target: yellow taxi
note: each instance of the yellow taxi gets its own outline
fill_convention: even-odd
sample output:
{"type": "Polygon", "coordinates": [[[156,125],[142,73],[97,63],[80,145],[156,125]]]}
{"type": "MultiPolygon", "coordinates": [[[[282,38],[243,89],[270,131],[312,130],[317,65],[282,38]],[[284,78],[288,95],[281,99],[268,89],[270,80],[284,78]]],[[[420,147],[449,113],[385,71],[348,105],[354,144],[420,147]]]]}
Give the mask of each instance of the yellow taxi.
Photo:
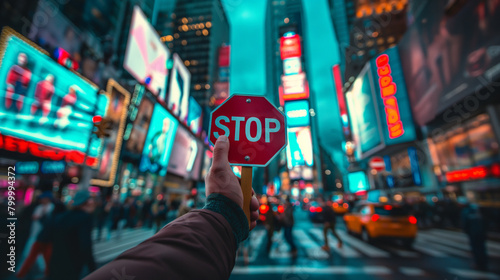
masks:
{"type": "Polygon", "coordinates": [[[344,219],[348,233],[353,234],[360,235],[363,241],[370,243],[375,239],[383,238],[400,239],[406,247],[411,247],[417,234],[417,219],[413,216],[411,216],[408,210],[402,207],[388,204],[367,203],[363,203],[354,207],[350,213],[344,215],[344,219]]]}
{"type": "Polygon", "coordinates": [[[348,203],[342,201],[338,201],[333,203],[332,202],[332,207],[335,213],[339,215],[343,215],[347,213],[349,209],[349,207],[348,203]]]}

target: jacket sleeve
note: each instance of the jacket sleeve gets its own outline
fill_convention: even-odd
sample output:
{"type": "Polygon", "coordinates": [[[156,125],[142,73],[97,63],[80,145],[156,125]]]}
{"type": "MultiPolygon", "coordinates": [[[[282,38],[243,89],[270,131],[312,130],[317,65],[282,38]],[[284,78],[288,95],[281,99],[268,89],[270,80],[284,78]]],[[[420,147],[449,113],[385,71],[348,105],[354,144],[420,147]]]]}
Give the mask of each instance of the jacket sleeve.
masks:
{"type": "Polygon", "coordinates": [[[207,205],[201,210],[194,210],[170,223],[152,237],[133,248],[123,253],[114,260],[88,276],[84,280],[111,279],[146,279],[150,280],[159,279],[228,279],[234,266],[237,244],[248,236],[249,229],[245,214],[239,206],[224,196],[217,194],[212,194],[207,199],[207,205]]]}

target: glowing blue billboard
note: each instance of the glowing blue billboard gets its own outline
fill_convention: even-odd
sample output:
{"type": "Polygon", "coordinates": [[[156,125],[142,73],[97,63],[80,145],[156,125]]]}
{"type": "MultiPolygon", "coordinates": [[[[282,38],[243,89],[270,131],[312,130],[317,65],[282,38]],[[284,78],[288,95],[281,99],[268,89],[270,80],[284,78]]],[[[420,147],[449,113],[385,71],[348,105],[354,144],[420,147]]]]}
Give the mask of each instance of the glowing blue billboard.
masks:
{"type": "Polygon", "coordinates": [[[310,126],[309,109],[309,104],[307,100],[301,100],[299,101],[290,101],[285,103],[285,113],[287,120],[287,126],[290,127],[310,126]]]}
{"type": "Polygon", "coordinates": [[[139,168],[140,172],[146,172],[157,173],[161,176],[165,176],[167,171],[168,164],[178,125],[178,121],[159,104],[155,104],[153,113],[149,127],[139,168]]]}
{"type": "Polygon", "coordinates": [[[348,176],[349,190],[352,194],[353,193],[360,191],[365,191],[370,189],[366,174],[362,171],[358,171],[358,172],[349,173],[348,176]]]}
{"type": "Polygon", "coordinates": [[[79,164],[83,163],[84,155],[88,152],[87,164],[92,165],[96,163],[101,141],[92,134],[93,127],[92,116],[97,115],[104,116],[108,100],[106,96],[97,93],[98,88],[75,73],[59,65],[48,57],[46,53],[10,29],[4,29],[2,33],[1,52],[3,57],[0,63],[0,115],[0,137],[16,142],[16,150],[12,145],[1,147],[11,151],[23,153],[28,152],[36,156],[59,160],[71,161],[79,164]],[[91,137],[90,147],[87,146],[91,137]]]}
{"type": "Polygon", "coordinates": [[[313,166],[313,154],[311,132],[310,127],[297,127],[295,128],[288,128],[288,144],[286,148],[287,156],[287,160],[288,168],[291,169],[297,166],[313,166]]]}
{"type": "Polygon", "coordinates": [[[189,97],[189,106],[187,124],[191,130],[195,135],[199,135],[201,134],[202,126],[202,109],[201,107],[196,101],[193,97],[189,97]]]}

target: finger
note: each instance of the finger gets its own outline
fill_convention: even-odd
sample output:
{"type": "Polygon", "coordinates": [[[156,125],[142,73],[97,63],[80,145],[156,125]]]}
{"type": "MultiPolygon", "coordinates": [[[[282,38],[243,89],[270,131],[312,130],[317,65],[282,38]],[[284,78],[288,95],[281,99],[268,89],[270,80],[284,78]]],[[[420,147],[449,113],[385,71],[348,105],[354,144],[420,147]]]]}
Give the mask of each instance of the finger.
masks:
{"type": "Polygon", "coordinates": [[[253,196],[250,203],[250,210],[253,211],[257,211],[259,207],[259,203],[258,199],[254,196],[253,196]]]}
{"type": "Polygon", "coordinates": [[[228,136],[222,135],[217,140],[215,144],[214,151],[213,162],[212,166],[217,168],[221,168],[229,167],[228,157],[229,145],[229,141],[227,137],[228,136]]]}
{"type": "Polygon", "coordinates": [[[252,223],[251,221],[250,230],[251,230],[255,228],[257,223],[258,222],[254,221],[252,223]]]}
{"type": "Polygon", "coordinates": [[[259,213],[257,211],[253,211],[252,213],[251,211],[251,221],[256,221],[259,217],[259,213]]]}

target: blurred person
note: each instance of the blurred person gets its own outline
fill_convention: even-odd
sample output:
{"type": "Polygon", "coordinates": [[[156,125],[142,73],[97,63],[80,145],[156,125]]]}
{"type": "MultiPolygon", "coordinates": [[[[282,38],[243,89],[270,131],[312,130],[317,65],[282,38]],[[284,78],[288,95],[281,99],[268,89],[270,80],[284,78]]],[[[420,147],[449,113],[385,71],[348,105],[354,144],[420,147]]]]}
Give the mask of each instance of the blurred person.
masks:
{"type": "Polygon", "coordinates": [[[52,98],[54,94],[55,90],[54,83],[54,76],[51,74],[47,74],[44,79],[37,83],[35,91],[35,98],[32,104],[31,109],[31,113],[34,117],[41,108],[42,112],[42,116],[39,120],[39,124],[42,125],[48,121],[48,115],[50,114],[51,108],[52,98]]]}
{"type": "Polygon", "coordinates": [[[77,101],[77,93],[82,91],[78,86],[74,85],[69,87],[68,92],[62,99],[62,103],[57,111],[57,118],[54,123],[55,128],[65,129],[70,123],[69,118],[73,111],[73,108],[77,101]]]}
{"type": "Polygon", "coordinates": [[[338,234],[337,234],[335,229],[336,225],[336,216],[335,212],[332,207],[332,202],[330,198],[326,203],[324,199],[320,199],[322,210],[323,208],[323,212],[324,220],[323,229],[324,241],[325,243],[321,248],[325,251],[329,253],[330,249],[328,241],[328,230],[330,229],[331,230],[334,237],[338,240],[338,245],[337,243],[338,248],[342,248],[343,244],[343,243],[338,234]]]}
{"type": "Polygon", "coordinates": [[[55,217],[50,226],[50,239],[52,243],[52,253],[49,268],[48,280],[73,280],[81,279],[80,275],[86,265],[89,271],[94,271],[96,268],[92,250],[92,239],[91,235],[92,229],[92,214],[95,209],[95,203],[88,190],[80,190],[74,196],[72,202],[72,209],[55,217]]]}
{"type": "Polygon", "coordinates": [[[269,200],[267,200],[268,211],[265,213],[264,218],[265,216],[264,225],[265,226],[267,233],[267,241],[266,250],[267,254],[269,254],[271,250],[273,241],[273,238],[274,232],[279,225],[278,224],[278,220],[275,213],[269,200]]]}
{"type": "Polygon", "coordinates": [[[228,279],[235,264],[235,260],[238,244],[247,238],[249,233],[257,224],[259,203],[253,196],[250,205],[250,225],[242,209],[243,205],[243,195],[239,181],[232,171],[228,161],[229,142],[226,136],[220,136],[215,145],[213,164],[206,179],[206,188],[207,202],[203,209],[193,210],[170,223],[153,236],[135,247],[123,253],[114,260],[85,278],[85,280],[110,279],[115,278],[117,272],[128,275],[132,278],[137,277],[150,280],[163,279],[228,279]]]}
{"type": "Polygon", "coordinates": [[[141,218],[144,227],[151,228],[152,226],[152,201],[150,197],[147,197],[144,202],[141,209],[141,218]]]}
{"type": "Polygon", "coordinates": [[[186,214],[193,209],[194,205],[194,200],[191,198],[184,198],[184,199],[179,208],[178,215],[177,217],[180,217],[186,214]]]}
{"type": "Polygon", "coordinates": [[[168,209],[165,199],[160,199],[162,200],[158,200],[153,204],[152,209],[152,213],[154,218],[155,226],[155,232],[157,232],[160,230],[167,218],[168,213],[168,209]]]}
{"type": "Polygon", "coordinates": [[[284,209],[285,207],[282,220],[282,223],[284,231],[284,235],[285,239],[289,245],[290,245],[291,249],[292,256],[297,256],[297,249],[293,239],[292,228],[293,230],[294,220],[293,211],[294,211],[292,203],[290,201],[290,197],[287,197],[284,209]]]}
{"type": "Polygon", "coordinates": [[[463,210],[461,214],[462,223],[464,232],[466,233],[469,239],[469,243],[471,247],[471,251],[473,256],[476,269],[484,271],[488,269],[488,258],[486,248],[486,242],[487,238],[486,229],[486,224],[478,205],[473,203],[469,203],[463,210]]]}
{"type": "Polygon", "coordinates": [[[120,221],[123,219],[123,210],[122,206],[120,202],[116,197],[109,202],[108,203],[106,207],[106,212],[108,212],[108,217],[109,215],[108,222],[108,227],[107,240],[110,240],[112,230],[116,230],[117,234],[117,238],[120,238],[121,228],[123,222],[120,221]]]}
{"type": "Polygon", "coordinates": [[[17,64],[13,65],[8,71],[6,85],[7,83],[5,103],[5,107],[8,111],[12,105],[14,100],[16,100],[16,108],[18,113],[21,112],[23,105],[25,95],[26,95],[28,86],[32,78],[32,74],[31,70],[27,68],[28,62],[28,56],[24,53],[19,53],[17,59],[17,64]]]}
{"type": "Polygon", "coordinates": [[[94,216],[95,226],[97,228],[97,232],[96,241],[100,241],[102,237],[102,230],[106,223],[107,218],[108,214],[105,209],[107,204],[107,203],[106,199],[104,202],[102,198],[97,198],[95,202],[96,206],[96,208],[94,212],[94,216]]]}

